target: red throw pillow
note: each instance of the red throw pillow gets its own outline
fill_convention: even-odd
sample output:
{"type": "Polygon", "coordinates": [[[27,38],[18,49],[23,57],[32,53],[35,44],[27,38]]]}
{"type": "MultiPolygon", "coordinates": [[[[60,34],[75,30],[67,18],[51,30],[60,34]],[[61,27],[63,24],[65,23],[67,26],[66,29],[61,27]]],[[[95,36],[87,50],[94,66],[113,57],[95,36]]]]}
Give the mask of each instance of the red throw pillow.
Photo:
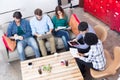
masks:
{"type": "Polygon", "coordinates": [[[72,14],[70,18],[69,25],[71,28],[72,32],[76,35],[80,34],[79,33],[78,26],[80,22],[76,15],[77,14],[72,14]]]}
{"type": "Polygon", "coordinates": [[[9,38],[4,34],[2,37],[4,44],[8,50],[13,51],[15,50],[16,46],[16,41],[9,38]]]}

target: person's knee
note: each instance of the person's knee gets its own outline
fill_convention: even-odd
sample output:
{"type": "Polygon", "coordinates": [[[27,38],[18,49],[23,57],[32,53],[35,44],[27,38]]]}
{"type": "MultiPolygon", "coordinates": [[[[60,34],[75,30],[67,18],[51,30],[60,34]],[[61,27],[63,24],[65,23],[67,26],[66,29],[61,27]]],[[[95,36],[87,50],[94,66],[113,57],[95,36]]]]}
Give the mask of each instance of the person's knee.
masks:
{"type": "Polygon", "coordinates": [[[18,42],[17,45],[17,49],[22,49],[23,47],[23,46],[22,42],[18,42]]]}
{"type": "Polygon", "coordinates": [[[62,36],[62,39],[65,43],[66,39],[65,36],[62,36]]]}
{"type": "Polygon", "coordinates": [[[37,46],[37,42],[34,40],[30,42],[32,46],[37,46]]]}
{"type": "Polygon", "coordinates": [[[54,42],[55,44],[55,40],[54,37],[51,37],[49,40],[49,42],[53,44],[54,42]]]}

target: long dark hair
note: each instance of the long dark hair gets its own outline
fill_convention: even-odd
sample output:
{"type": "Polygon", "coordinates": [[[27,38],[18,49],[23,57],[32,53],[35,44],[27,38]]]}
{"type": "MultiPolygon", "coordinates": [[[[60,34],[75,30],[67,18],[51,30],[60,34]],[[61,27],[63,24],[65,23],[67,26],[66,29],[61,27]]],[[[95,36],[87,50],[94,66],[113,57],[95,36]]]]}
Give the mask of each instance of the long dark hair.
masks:
{"type": "Polygon", "coordinates": [[[55,13],[58,19],[59,17],[59,16],[57,12],[59,11],[63,12],[62,13],[63,18],[65,15],[63,8],[61,6],[57,6],[55,9],[55,13]]]}

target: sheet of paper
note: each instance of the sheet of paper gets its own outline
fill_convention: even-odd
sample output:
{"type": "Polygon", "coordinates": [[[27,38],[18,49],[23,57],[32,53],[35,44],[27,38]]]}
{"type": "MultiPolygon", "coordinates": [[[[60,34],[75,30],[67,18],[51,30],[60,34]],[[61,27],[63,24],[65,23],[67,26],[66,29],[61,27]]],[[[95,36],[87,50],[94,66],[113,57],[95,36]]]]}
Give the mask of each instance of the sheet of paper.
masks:
{"type": "Polygon", "coordinates": [[[78,55],[78,50],[75,48],[70,48],[70,53],[71,53],[73,57],[77,57],[78,55]]]}
{"type": "Polygon", "coordinates": [[[65,29],[67,28],[63,26],[59,26],[61,27],[58,27],[58,29],[65,29]]]}

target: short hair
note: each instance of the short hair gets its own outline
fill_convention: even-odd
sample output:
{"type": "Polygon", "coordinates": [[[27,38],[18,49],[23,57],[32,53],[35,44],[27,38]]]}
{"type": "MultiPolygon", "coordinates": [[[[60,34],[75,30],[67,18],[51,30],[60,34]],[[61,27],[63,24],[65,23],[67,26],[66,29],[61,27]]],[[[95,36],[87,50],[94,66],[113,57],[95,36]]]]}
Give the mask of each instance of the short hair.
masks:
{"type": "Polygon", "coordinates": [[[86,31],[88,28],[88,23],[86,22],[80,22],[78,26],[78,30],[81,31],[86,31]]]}
{"type": "Polygon", "coordinates": [[[34,12],[35,15],[42,16],[42,10],[38,8],[37,8],[34,12]]]}
{"type": "Polygon", "coordinates": [[[13,18],[20,19],[22,18],[22,16],[21,12],[17,11],[13,13],[13,18]]]}
{"type": "Polygon", "coordinates": [[[87,45],[94,45],[98,43],[98,38],[96,34],[88,32],[88,33],[85,34],[84,40],[87,45]]]}

